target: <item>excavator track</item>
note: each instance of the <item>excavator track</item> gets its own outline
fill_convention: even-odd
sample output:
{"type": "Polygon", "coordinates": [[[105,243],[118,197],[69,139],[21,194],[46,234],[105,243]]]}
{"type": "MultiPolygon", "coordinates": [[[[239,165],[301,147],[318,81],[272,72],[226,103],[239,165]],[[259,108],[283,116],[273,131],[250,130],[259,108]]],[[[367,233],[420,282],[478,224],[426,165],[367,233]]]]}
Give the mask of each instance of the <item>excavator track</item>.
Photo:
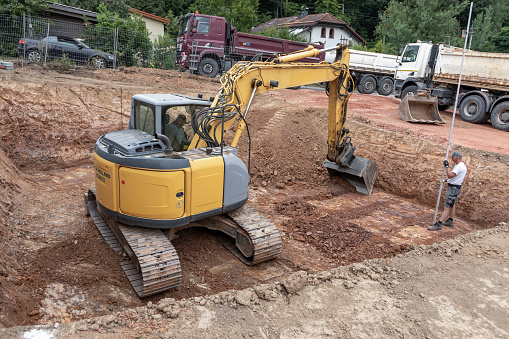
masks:
{"type": "Polygon", "coordinates": [[[282,245],[280,233],[275,225],[262,214],[247,204],[242,207],[227,214],[246,234],[252,247],[252,256],[246,257],[239,249],[231,238],[224,237],[220,238],[221,243],[231,252],[244,263],[250,266],[278,257],[281,253],[282,245]]]}
{"type": "Polygon", "coordinates": [[[110,219],[105,220],[97,209],[94,189],[90,189],[85,196],[86,208],[94,223],[104,239],[113,250],[126,254],[130,260],[126,260],[120,264],[129,281],[139,297],[144,297],[162,292],[179,286],[181,282],[181,270],[179,258],[174,247],[161,230],[129,226],[118,223],[110,219]]]}

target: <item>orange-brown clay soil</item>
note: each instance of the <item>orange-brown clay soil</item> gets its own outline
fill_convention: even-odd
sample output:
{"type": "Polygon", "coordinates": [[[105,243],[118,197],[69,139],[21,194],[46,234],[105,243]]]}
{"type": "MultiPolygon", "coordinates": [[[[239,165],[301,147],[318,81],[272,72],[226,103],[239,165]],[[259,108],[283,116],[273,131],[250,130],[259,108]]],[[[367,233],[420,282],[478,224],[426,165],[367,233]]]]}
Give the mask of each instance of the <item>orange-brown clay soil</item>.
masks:
{"type": "MultiPolygon", "coordinates": [[[[94,184],[92,148],[99,135],[127,126],[131,96],[137,93],[181,93],[191,95],[213,96],[219,87],[219,81],[171,71],[139,69],[58,72],[31,67],[0,73],[0,321],[0,327],[31,324],[46,324],[84,319],[154,302],[164,297],[180,298],[207,295],[231,289],[240,289],[285,277],[298,270],[315,272],[372,258],[389,258],[419,244],[431,244],[479,229],[488,228],[508,219],[509,190],[505,186],[509,172],[509,149],[506,132],[496,130],[489,125],[471,125],[457,119],[452,148],[461,150],[469,171],[459,202],[455,228],[431,234],[426,228],[432,222],[452,112],[441,112],[448,125],[443,126],[410,124],[399,120],[397,116],[398,99],[371,95],[353,94],[350,100],[348,126],[358,156],[375,160],[380,173],[371,196],[360,195],[343,179],[329,177],[322,165],[327,150],[327,98],[324,92],[306,89],[270,92],[256,98],[247,118],[251,135],[251,181],[250,202],[277,225],[282,235],[283,251],[281,258],[252,267],[246,267],[221,246],[212,232],[197,228],[182,230],[173,242],[181,259],[183,282],[179,289],[140,300],[132,290],[119,265],[123,259],[108,247],[84,212],[83,193],[94,184]]],[[[240,157],[248,163],[248,139],[245,132],[240,141],[240,157]]]]}

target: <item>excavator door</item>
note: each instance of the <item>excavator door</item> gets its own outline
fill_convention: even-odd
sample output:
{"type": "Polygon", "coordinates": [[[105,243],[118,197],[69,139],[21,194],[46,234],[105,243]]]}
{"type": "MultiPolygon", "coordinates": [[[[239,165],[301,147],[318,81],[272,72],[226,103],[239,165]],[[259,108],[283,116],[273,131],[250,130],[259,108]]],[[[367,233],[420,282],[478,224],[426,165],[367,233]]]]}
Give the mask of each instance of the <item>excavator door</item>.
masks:
{"type": "Polygon", "coordinates": [[[422,92],[417,95],[407,94],[401,101],[398,110],[399,117],[404,121],[412,122],[425,123],[444,124],[445,122],[440,116],[438,108],[438,102],[437,98],[432,96],[427,92],[422,92]]]}

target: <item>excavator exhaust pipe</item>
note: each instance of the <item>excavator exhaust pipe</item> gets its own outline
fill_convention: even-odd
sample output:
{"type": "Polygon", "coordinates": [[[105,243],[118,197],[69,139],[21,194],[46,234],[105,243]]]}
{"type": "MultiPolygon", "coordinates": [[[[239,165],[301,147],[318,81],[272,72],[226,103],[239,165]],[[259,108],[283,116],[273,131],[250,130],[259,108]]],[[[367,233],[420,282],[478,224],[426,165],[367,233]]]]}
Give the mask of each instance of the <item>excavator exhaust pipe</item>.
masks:
{"type": "Polygon", "coordinates": [[[444,124],[445,122],[440,116],[438,108],[438,101],[436,97],[432,97],[427,91],[416,95],[407,94],[401,101],[398,110],[399,117],[404,121],[422,123],[444,124]]]}

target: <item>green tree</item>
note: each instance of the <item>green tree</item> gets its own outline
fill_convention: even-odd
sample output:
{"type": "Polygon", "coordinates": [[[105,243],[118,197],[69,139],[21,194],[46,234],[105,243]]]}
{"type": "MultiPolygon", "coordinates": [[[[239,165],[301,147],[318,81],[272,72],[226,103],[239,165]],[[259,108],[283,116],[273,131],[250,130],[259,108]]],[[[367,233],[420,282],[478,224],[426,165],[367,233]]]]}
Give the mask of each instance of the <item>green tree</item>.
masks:
{"type": "Polygon", "coordinates": [[[386,10],[380,14],[380,22],[376,29],[377,34],[381,37],[385,37],[385,41],[397,45],[413,42],[419,39],[428,41],[439,42],[444,41],[446,35],[452,37],[451,43],[458,44],[460,41],[460,27],[456,16],[468,5],[467,2],[459,2],[459,0],[447,2],[440,0],[430,0],[426,1],[418,0],[405,0],[401,2],[396,0],[391,0],[386,10]]]}
{"type": "Polygon", "coordinates": [[[493,11],[493,7],[489,6],[484,13],[479,13],[473,22],[472,26],[474,29],[474,33],[472,37],[471,49],[478,51],[489,52],[493,51],[494,47],[493,42],[492,44],[491,39],[494,34],[493,11]]]}
{"type": "Polygon", "coordinates": [[[255,34],[283,39],[291,40],[296,41],[307,42],[307,39],[301,35],[292,32],[289,28],[290,27],[273,27],[271,28],[265,29],[264,31],[259,33],[255,33],[255,34]]]}
{"type": "Polygon", "coordinates": [[[122,18],[118,13],[110,11],[105,4],[100,3],[97,16],[98,22],[96,25],[87,25],[82,37],[90,47],[99,49],[105,52],[114,53],[115,29],[118,29],[117,59],[119,65],[134,66],[147,66],[151,56],[152,44],[149,38],[149,34],[144,22],[139,15],[131,15],[126,18],[122,18]]]}
{"type": "Polygon", "coordinates": [[[336,17],[337,18],[342,20],[347,23],[351,22],[349,18],[343,14],[342,4],[338,3],[340,2],[336,0],[317,0],[315,3],[315,13],[328,13],[336,17]]]}
{"type": "Polygon", "coordinates": [[[505,53],[509,53],[509,26],[505,26],[507,27],[502,27],[500,31],[492,37],[492,41],[494,46],[494,51],[496,52],[505,53]]]}
{"type": "Polygon", "coordinates": [[[11,15],[21,16],[24,14],[37,14],[46,10],[49,6],[47,2],[43,0],[0,0],[0,13],[13,14],[11,15]]]}
{"type": "Polygon", "coordinates": [[[224,17],[228,22],[232,23],[240,32],[249,32],[253,26],[257,24],[257,20],[258,0],[233,0],[229,1],[225,0],[196,0],[190,7],[191,11],[197,11],[202,14],[212,15],[224,17]]]}

